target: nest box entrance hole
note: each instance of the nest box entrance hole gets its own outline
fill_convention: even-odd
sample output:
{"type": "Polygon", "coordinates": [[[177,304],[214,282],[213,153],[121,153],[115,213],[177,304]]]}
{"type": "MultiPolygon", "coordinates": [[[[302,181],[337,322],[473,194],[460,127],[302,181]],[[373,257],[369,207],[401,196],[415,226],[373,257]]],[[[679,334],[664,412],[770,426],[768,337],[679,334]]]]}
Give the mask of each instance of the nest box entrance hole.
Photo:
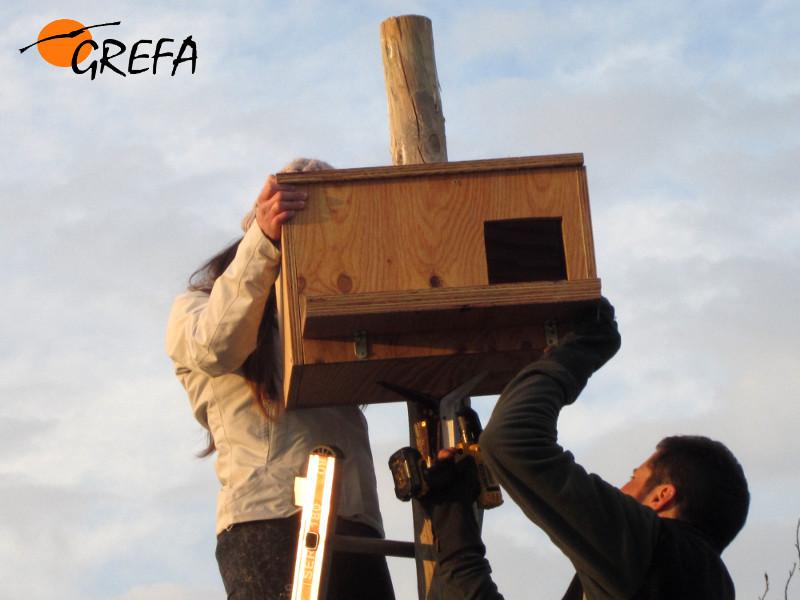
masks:
{"type": "Polygon", "coordinates": [[[484,237],[488,271],[489,284],[520,283],[526,282],[567,280],[566,261],[561,217],[500,220],[484,222],[484,237]]]}

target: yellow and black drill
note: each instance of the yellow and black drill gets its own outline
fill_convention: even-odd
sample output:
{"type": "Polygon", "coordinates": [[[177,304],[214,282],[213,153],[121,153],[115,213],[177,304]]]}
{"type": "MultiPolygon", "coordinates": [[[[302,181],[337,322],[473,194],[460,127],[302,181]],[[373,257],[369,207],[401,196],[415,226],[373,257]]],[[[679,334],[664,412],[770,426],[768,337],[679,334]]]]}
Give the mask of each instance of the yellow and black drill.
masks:
{"type": "Polygon", "coordinates": [[[453,448],[455,463],[468,457],[474,460],[479,486],[477,505],[479,509],[489,509],[503,504],[502,492],[483,459],[479,444],[479,437],[482,430],[478,414],[470,407],[468,394],[487,373],[481,373],[447,394],[438,401],[422,394],[386,383],[382,384],[412,401],[419,402],[429,408],[438,408],[438,427],[432,428],[429,423],[421,423],[415,430],[418,447],[426,449],[427,460],[418,449],[410,447],[401,448],[390,457],[389,464],[393,477],[396,497],[404,501],[425,496],[431,489],[441,489],[453,483],[454,471],[436,468],[435,447],[453,448]],[[435,439],[430,438],[438,433],[435,439]]]}

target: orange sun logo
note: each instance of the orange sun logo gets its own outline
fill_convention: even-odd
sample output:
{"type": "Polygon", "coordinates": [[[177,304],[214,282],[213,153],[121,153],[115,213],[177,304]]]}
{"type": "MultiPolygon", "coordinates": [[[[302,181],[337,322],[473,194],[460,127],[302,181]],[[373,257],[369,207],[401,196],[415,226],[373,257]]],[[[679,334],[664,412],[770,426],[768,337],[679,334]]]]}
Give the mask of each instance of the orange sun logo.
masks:
{"type": "MultiPolygon", "coordinates": [[[[42,58],[54,66],[65,67],[71,66],[73,57],[76,49],[82,42],[93,39],[87,28],[79,22],[69,19],[61,19],[52,22],[45,26],[39,34],[37,47],[42,58]]],[[[88,57],[92,49],[90,45],[86,44],[81,49],[75,62],[80,63],[88,57]]]]}
{"type": "Polygon", "coordinates": [[[83,43],[93,39],[88,30],[92,28],[119,25],[119,21],[110,23],[106,23],[89,26],[85,26],[79,22],[69,19],[58,19],[45,26],[41,31],[36,42],[20,49],[21,54],[35,45],[43,59],[54,66],[65,67],[70,67],[74,56],[77,64],[86,59],[92,50],[92,44],[83,43]],[[77,56],[74,55],[79,46],[81,46],[77,56]]]}
{"type": "Polygon", "coordinates": [[[69,19],[59,19],[49,23],[39,32],[38,40],[18,50],[21,54],[36,46],[40,55],[47,63],[59,67],[70,67],[73,72],[79,75],[88,73],[92,81],[98,72],[102,74],[106,70],[123,77],[150,71],[150,66],[143,66],[145,59],[152,59],[152,72],[155,76],[159,59],[172,58],[172,77],[180,64],[187,62],[191,63],[191,73],[195,73],[197,58],[197,45],[190,34],[184,39],[177,54],[163,49],[164,44],[175,42],[174,38],[162,37],[157,41],[152,55],[140,48],[154,43],[152,39],[141,39],[131,46],[126,74],[123,65],[115,66],[110,60],[126,52],[126,45],[118,40],[111,38],[103,39],[101,44],[95,42],[89,30],[96,28],[121,25],[121,21],[103,23],[87,26],[77,21],[69,19]],[[77,66],[89,57],[94,50],[99,50],[102,45],[102,56],[97,60],[90,60],[88,68],[81,69],[77,66]]]}

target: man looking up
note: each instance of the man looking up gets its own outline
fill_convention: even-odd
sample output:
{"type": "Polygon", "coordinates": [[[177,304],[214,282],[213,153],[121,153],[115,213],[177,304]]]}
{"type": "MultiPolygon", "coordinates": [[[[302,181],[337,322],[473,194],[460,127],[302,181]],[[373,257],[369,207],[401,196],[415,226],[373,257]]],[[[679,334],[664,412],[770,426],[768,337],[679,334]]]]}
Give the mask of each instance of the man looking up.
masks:
{"type": "MultiPolygon", "coordinates": [[[[743,527],[749,504],[749,493],[743,470],[731,452],[723,444],[700,436],[675,436],[660,441],[654,454],[634,472],[631,480],[619,489],[579,466],[571,453],[558,446],[556,424],[561,409],[575,401],[590,376],[614,355],[621,344],[612,306],[604,298],[559,344],[520,372],[503,391],[479,440],[485,460],[500,484],[534,524],[541,528],[571,561],[577,572],[563,600],[642,600],[733,600],[734,585],[719,555],[743,527]]],[[[422,501],[430,517],[438,545],[435,586],[443,599],[502,599],[492,579],[472,505],[477,487],[468,459],[458,463],[459,476],[455,487],[429,495],[422,501]]],[[[439,458],[447,458],[453,452],[443,451],[439,458]]]]}

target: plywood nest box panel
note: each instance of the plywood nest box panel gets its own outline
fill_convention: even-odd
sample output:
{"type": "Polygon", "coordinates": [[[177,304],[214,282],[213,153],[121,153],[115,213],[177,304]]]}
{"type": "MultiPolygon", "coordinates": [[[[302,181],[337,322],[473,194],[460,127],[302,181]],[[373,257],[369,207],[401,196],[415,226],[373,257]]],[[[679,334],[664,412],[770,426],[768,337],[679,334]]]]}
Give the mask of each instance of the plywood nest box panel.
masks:
{"type": "Polygon", "coordinates": [[[521,367],[538,358],[547,345],[570,329],[576,316],[600,297],[600,283],[596,271],[585,169],[581,154],[280,174],[278,179],[308,193],[308,206],[284,227],[282,273],[280,283],[280,317],[284,351],[286,408],[398,401],[404,398],[378,384],[383,381],[439,398],[483,370],[489,373],[472,395],[497,395],[521,367]]]}

